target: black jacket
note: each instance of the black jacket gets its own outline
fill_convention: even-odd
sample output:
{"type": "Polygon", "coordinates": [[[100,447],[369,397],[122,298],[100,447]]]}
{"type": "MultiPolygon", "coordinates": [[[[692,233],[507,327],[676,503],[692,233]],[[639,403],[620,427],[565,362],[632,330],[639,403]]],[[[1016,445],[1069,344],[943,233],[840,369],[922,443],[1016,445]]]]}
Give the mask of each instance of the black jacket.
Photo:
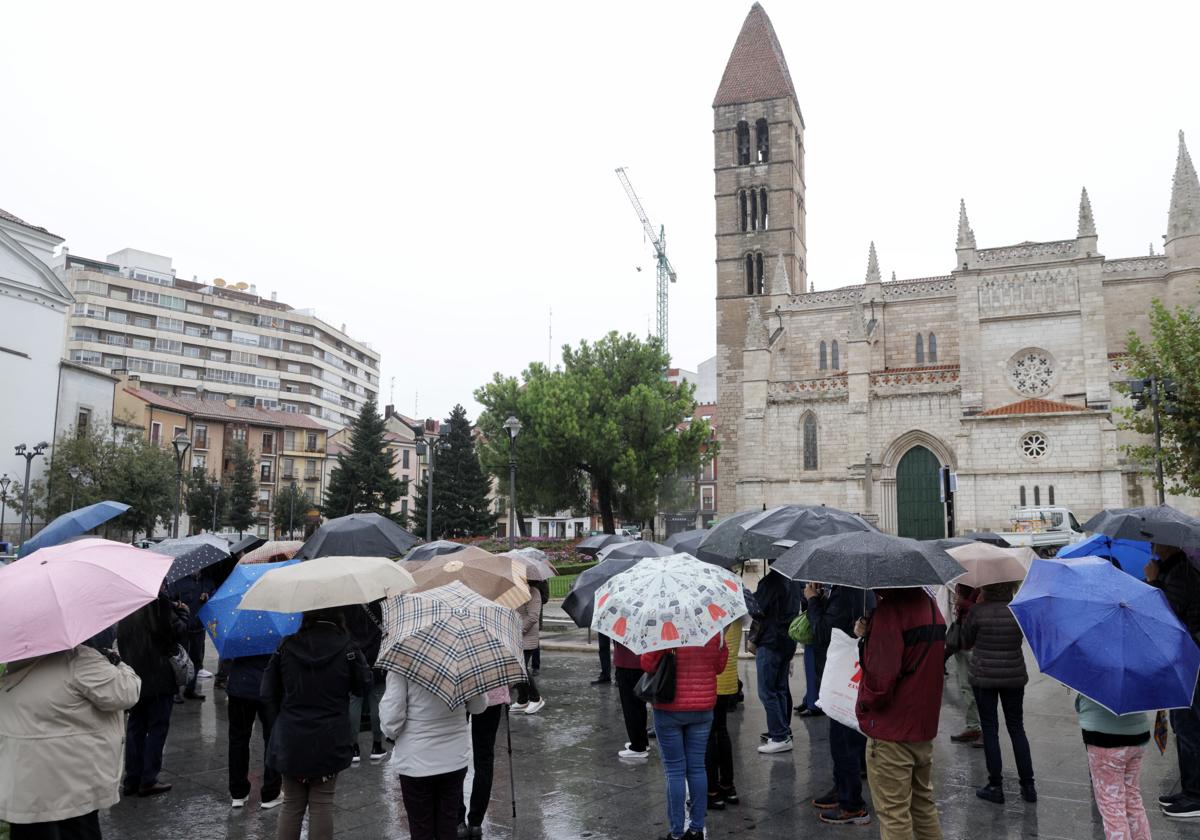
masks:
{"type": "Polygon", "coordinates": [[[211,595],[213,588],[209,579],[201,571],[184,577],[177,580],[167,586],[167,594],[174,600],[182,603],[189,609],[188,629],[189,633],[198,634],[204,633],[204,627],[198,616],[199,611],[205,602],[204,596],[211,595]]]}
{"type": "Polygon", "coordinates": [[[1158,578],[1151,584],[1162,590],[1172,610],[1200,645],[1200,570],[1194,568],[1184,552],[1178,552],[1160,562],[1158,578]]]}
{"type": "Polygon", "coordinates": [[[799,615],[802,587],[780,574],[768,572],[759,583],[754,594],[754,601],[758,611],[752,616],[759,621],[761,629],[757,638],[753,640],[758,647],[772,649],[790,658],[795,652],[797,644],[788,637],[788,629],[791,621],[799,615]]]}
{"type": "Polygon", "coordinates": [[[973,650],[969,670],[969,681],[973,687],[995,689],[1021,687],[1029,682],[1022,646],[1023,634],[1009,607],[1012,597],[1001,600],[982,600],[972,607],[962,625],[962,650],[973,650]]]}
{"type": "Polygon", "coordinates": [[[276,770],[289,778],[316,779],[333,775],[350,766],[352,754],[349,695],[363,696],[371,684],[371,676],[365,659],[346,632],[333,623],[320,622],[284,639],[266,668],[261,687],[261,698],[277,710],[276,721],[271,733],[266,760],[276,770]]]}
{"type": "Polygon", "coordinates": [[[346,627],[351,639],[363,654],[368,664],[373,667],[378,658],[382,639],[382,601],[376,601],[366,605],[351,605],[344,608],[344,614],[346,627]]]}
{"type": "Polygon", "coordinates": [[[272,656],[271,654],[239,657],[230,660],[227,681],[226,692],[227,696],[250,700],[262,700],[261,693],[264,674],[272,656]]]}
{"type": "Polygon", "coordinates": [[[169,659],[176,653],[177,645],[187,637],[187,610],[175,607],[167,596],[161,594],[157,599],[142,607],[119,622],[117,626],[117,643],[120,656],[142,680],[141,697],[175,693],[177,687],[169,659]]]}
{"type": "Polygon", "coordinates": [[[854,639],[853,627],[857,619],[868,615],[875,609],[875,597],[873,591],[866,592],[866,610],[864,611],[864,590],[833,585],[824,595],[808,599],[806,612],[814,639],[813,646],[818,686],[824,670],[828,649],[831,642],[833,629],[839,629],[854,639]]]}

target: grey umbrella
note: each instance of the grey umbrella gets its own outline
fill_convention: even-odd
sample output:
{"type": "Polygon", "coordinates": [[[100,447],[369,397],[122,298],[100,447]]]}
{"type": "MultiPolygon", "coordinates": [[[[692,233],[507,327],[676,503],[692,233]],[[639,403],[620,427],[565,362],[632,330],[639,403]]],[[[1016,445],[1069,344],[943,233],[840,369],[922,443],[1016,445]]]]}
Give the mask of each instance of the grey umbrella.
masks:
{"type": "Polygon", "coordinates": [[[783,551],[774,544],[782,539],[802,543],[822,536],[857,531],[874,531],[874,527],[859,516],[833,507],[791,504],[768,509],[745,521],[742,526],[745,533],[740,545],[741,554],[746,557],[771,559],[780,555],[783,551]]]}
{"type": "Polygon", "coordinates": [[[696,555],[700,543],[708,533],[708,529],[696,529],[680,532],[672,535],[665,540],[664,544],[678,551],[696,555]]]}
{"type": "Polygon", "coordinates": [[[439,556],[456,552],[464,548],[463,544],[447,540],[436,540],[415,547],[404,558],[406,562],[413,561],[419,562],[431,560],[439,556]]]}
{"type": "Polygon", "coordinates": [[[576,547],[576,551],[581,554],[594,557],[606,546],[615,543],[631,542],[632,538],[621,535],[621,536],[610,534],[599,534],[583,539],[576,547]]]}
{"type": "Polygon", "coordinates": [[[739,561],[752,558],[741,551],[742,541],[745,535],[744,523],[764,512],[760,509],[750,509],[729,516],[716,523],[708,532],[697,548],[695,556],[702,560],[729,568],[739,561]]]}
{"type": "Polygon", "coordinates": [[[1182,513],[1169,505],[1104,510],[1083,524],[1084,531],[1100,534],[1116,539],[1124,539],[1168,545],[1182,548],[1186,546],[1195,547],[1200,546],[1200,520],[1182,513]]]}
{"type": "Polygon", "coordinates": [[[376,513],[356,513],[330,520],[317,529],[294,556],[303,560],[327,556],[356,556],[399,557],[418,542],[418,538],[391,520],[376,513]]]}
{"type": "Polygon", "coordinates": [[[1007,548],[1012,547],[1008,541],[996,533],[990,532],[970,532],[964,535],[965,539],[972,541],[991,544],[1003,548],[1007,548]]]}
{"type": "Polygon", "coordinates": [[[791,579],[866,589],[898,588],[946,584],[965,573],[965,569],[936,544],[871,531],[846,533],[822,537],[798,544],[774,561],[773,570],[791,579]]]}
{"type": "Polygon", "coordinates": [[[175,558],[164,579],[164,584],[169,584],[230,558],[227,542],[211,535],[204,534],[184,538],[164,540],[154,546],[153,551],[175,558]]]}
{"type": "Polygon", "coordinates": [[[671,548],[665,545],[649,541],[633,541],[624,543],[614,543],[602,549],[597,558],[602,561],[621,559],[642,559],[650,557],[663,557],[681,553],[681,550],[671,548]]]}

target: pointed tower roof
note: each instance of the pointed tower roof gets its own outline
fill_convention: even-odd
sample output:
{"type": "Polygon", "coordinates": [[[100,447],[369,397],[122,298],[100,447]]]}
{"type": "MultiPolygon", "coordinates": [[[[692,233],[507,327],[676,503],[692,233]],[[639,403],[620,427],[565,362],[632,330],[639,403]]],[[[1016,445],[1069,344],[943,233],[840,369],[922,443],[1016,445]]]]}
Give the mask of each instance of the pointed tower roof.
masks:
{"type": "Polygon", "coordinates": [[[783,256],[781,253],[777,258],[776,265],[772,282],[771,294],[776,295],[791,295],[791,289],[790,280],[784,262],[783,256]]]}
{"type": "Polygon", "coordinates": [[[1077,238],[1094,237],[1097,235],[1091,206],[1086,187],[1082,188],[1078,216],[1077,238]]]}
{"type": "Polygon", "coordinates": [[[976,242],[974,233],[969,223],[965,206],[965,200],[960,198],[960,212],[958,225],[957,248],[976,248],[976,242]]]}
{"type": "Polygon", "coordinates": [[[783,52],[770,20],[762,6],[756,1],[746,17],[729,59],[713,103],[714,107],[725,105],[747,103],[774,99],[791,98],[799,111],[798,101],[783,52]]]}
{"type": "Polygon", "coordinates": [[[868,284],[881,282],[881,274],[878,262],[876,249],[873,241],[871,241],[869,248],[868,264],[865,281],[868,284]]]}
{"type": "Polygon", "coordinates": [[[1181,236],[1200,234],[1200,183],[1185,143],[1184,133],[1180,130],[1176,170],[1174,174],[1167,234],[1168,240],[1181,236]]]}

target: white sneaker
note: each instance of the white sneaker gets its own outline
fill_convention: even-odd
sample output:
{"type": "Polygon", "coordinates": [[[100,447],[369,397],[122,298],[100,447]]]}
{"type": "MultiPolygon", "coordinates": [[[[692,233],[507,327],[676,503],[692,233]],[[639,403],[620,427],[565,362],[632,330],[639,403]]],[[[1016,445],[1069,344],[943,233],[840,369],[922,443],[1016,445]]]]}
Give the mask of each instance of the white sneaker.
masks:
{"type": "Polygon", "coordinates": [[[793,740],[789,738],[782,741],[777,741],[772,739],[757,747],[757,751],[762,754],[773,754],[787,752],[793,749],[793,740]]]}
{"type": "Polygon", "coordinates": [[[648,759],[649,751],[635,751],[631,749],[627,745],[625,749],[620,750],[618,753],[619,758],[626,759],[648,759]]]}
{"type": "Polygon", "coordinates": [[[263,810],[269,810],[277,807],[283,803],[283,796],[282,793],[271,800],[267,801],[262,801],[259,807],[263,810]]]}
{"type": "Polygon", "coordinates": [[[510,712],[524,712],[529,704],[527,703],[513,702],[509,707],[510,712]]]}
{"type": "Polygon", "coordinates": [[[231,807],[236,809],[245,807],[249,797],[248,797],[236,798],[232,798],[231,803],[231,807]]]}
{"type": "MultiPolygon", "coordinates": [[[[624,746],[625,750],[630,750],[631,748],[631,742],[626,742],[624,746]]],[[[649,747],[653,746],[653,742],[648,742],[647,749],[649,749],[649,747]]]]}
{"type": "Polygon", "coordinates": [[[371,764],[377,764],[385,758],[387,754],[385,750],[377,753],[373,749],[369,756],[371,764]]]}
{"type": "Polygon", "coordinates": [[[546,701],[543,699],[538,699],[540,700],[531,703],[524,709],[524,713],[528,715],[532,715],[538,712],[546,705],[546,701]]]}

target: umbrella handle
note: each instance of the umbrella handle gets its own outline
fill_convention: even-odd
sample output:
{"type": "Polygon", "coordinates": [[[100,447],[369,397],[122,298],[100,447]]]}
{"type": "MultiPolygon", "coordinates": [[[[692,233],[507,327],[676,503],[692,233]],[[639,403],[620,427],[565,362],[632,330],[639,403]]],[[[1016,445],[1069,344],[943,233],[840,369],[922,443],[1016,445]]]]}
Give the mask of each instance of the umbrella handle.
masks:
{"type": "Polygon", "coordinates": [[[507,748],[509,768],[512,815],[515,822],[517,816],[515,788],[515,778],[513,768],[511,729],[508,704],[504,704],[505,725],[507,742],[507,748]]]}

